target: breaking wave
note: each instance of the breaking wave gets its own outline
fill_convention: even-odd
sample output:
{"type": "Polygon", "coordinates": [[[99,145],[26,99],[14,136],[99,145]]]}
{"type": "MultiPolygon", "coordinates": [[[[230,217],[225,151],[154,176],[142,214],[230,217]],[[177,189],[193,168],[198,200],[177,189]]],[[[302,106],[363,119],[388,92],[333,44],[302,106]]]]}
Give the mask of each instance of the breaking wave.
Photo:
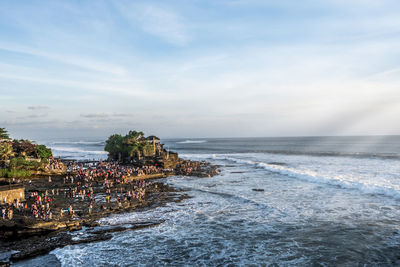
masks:
{"type": "Polygon", "coordinates": [[[176,143],[180,144],[193,144],[204,143],[208,142],[205,140],[187,140],[178,142],[176,143]]]}
{"type": "Polygon", "coordinates": [[[50,145],[50,147],[55,154],[59,153],[60,152],[78,153],[96,154],[107,154],[109,153],[105,151],[95,150],[85,150],[74,147],[51,147],[50,145]]]}
{"type": "Polygon", "coordinates": [[[370,159],[367,164],[364,159],[353,159],[354,162],[349,163],[349,160],[331,157],[330,165],[326,165],[326,160],[319,157],[312,158],[298,155],[296,156],[281,155],[278,157],[272,154],[264,154],[250,153],[248,154],[200,154],[196,155],[190,154],[184,154],[183,157],[198,160],[204,160],[227,161],[246,165],[250,167],[263,169],[273,173],[278,173],[293,178],[314,183],[325,184],[336,186],[346,189],[354,189],[367,194],[379,194],[400,199],[400,181],[389,173],[394,173],[399,170],[389,169],[377,176],[375,170],[389,168],[395,166],[393,160],[389,161],[382,159],[370,159]],[[365,164],[363,172],[357,169],[360,160],[365,164]]]}
{"type": "Polygon", "coordinates": [[[56,141],[48,143],[51,145],[105,145],[105,141],[56,141]]]}
{"type": "Polygon", "coordinates": [[[303,171],[293,168],[280,166],[264,163],[256,163],[256,165],[265,169],[271,172],[275,172],[281,174],[298,179],[306,180],[310,182],[320,183],[324,183],[332,185],[339,186],[343,188],[360,190],[365,193],[374,194],[380,194],[397,198],[400,198],[400,185],[388,184],[382,183],[377,181],[363,180],[358,177],[340,176],[342,175],[334,176],[327,176],[319,174],[313,171],[303,171]]]}

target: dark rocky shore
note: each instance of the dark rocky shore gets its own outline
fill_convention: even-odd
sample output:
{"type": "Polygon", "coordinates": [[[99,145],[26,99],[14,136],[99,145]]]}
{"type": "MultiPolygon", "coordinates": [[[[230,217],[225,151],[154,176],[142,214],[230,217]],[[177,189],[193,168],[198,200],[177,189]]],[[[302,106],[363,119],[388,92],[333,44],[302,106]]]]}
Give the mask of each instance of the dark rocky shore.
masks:
{"type": "Polygon", "coordinates": [[[99,227],[98,220],[113,214],[147,210],[162,206],[169,202],[180,202],[189,196],[166,184],[163,179],[169,176],[178,175],[204,177],[211,177],[218,173],[217,167],[205,162],[182,161],[173,169],[169,169],[165,172],[151,173],[138,176],[126,176],[123,181],[111,189],[110,195],[115,193],[115,197],[120,192],[127,192],[136,185],[144,186],[140,189],[146,193],[140,198],[131,200],[115,198],[109,202],[105,201],[106,191],[104,187],[104,179],[93,180],[93,193],[96,197],[95,203],[89,213],[87,200],[80,201],[80,197],[66,198],[65,194],[72,185],[67,180],[71,175],[62,175],[50,178],[46,177],[24,180],[27,208],[20,212],[15,212],[12,220],[0,220],[0,266],[7,266],[12,262],[23,260],[45,254],[57,248],[69,245],[107,240],[111,238],[113,232],[128,231],[159,225],[163,221],[151,221],[138,223],[127,226],[99,227]],[[34,218],[28,209],[35,201],[28,196],[33,192],[47,192],[51,198],[52,219],[34,218]],[[60,214],[61,210],[69,205],[73,206],[74,214],[60,214]],[[71,232],[83,230],[85,234],[84,238],[74,239],[71,232]],[[54,190],[58,190],[58,194],[54,190]]]}
{"type": "Polygon", "coordinates": [[[9,232],[6,239],[1,242],[0,247],[0,251],[14,251],[15,253],[11,254],[9,259],[3,259],[5,265],[9,260],[14,261],[21,260],[45,254],[56,248],[70,245],[108,240],[112,237],[111,233],[117,232],[134,230],[159,225],[163,221],[150,221],[131,224],[127,227],[123,226],[110,227],[105,229],[97,229],[99,225],[97,221],[101,218],[114,214],[152,209],[164,205],[168,202],[179,202],[188,197],[184,194],[177,194],[174,188],[168,186],[161,182],[155,182],[153,189],[143,202],[133,206],[115,207],[105,211],[100,211],[90,216],[86,216],[78,220],[56,221],[38,228],[30,228],[27,224],[16,222],[11,223],[2,226],[2,233],[9,232]],[[81,230],[84,226],[85,233],[85,237],[75,241],[69,232],[81,230]],[[154,188],[157,184],[157,189],[154,188]]]}

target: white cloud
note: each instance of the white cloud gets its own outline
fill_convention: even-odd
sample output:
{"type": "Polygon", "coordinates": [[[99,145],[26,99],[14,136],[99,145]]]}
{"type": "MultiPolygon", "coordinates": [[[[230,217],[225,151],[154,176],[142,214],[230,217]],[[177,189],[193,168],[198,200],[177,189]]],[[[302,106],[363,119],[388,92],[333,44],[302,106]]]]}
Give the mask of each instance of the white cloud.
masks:
{"type": "Polygon", "coordinates": [[[184,19],[177,13],[163,6],[159,6],[152,4],[130,4],[123,5],[119,2],[118,6],[120,11],[131,24],[134,27],[140,26],[142,30],[160,38],[173,45],[182,46],[189,42],[189,38],[184,19]]]}
{"type": "Polygon", "coordinates": [[[38,105],[40,106],[28,106],[28,109],[33,110],[45,110],[50,108],[48,106],[44,106],[38,105]]]}
{"type": "Polygon", "coordinates": [[[113,118],[120,117],[131,117],[134,115],[131,113],[106,113],[102,112],[104,113],[82,113],[81,112],[80,117],[89,118],[106,118],[115,117],[113,118]]]}
{"type": "Polygon", "coordinates": [[[91,59],[84,56],[76,56],[72,54],[69,55],[49,52],[45,51],[42,49],[24,46],[16,44],[9,44],[4,42],[0,44],[0,50],[2,50],[19,53],[36,56],[52,60],[73,66],[93,71],[104,73],[117,75],[122,76],[126,74],[126,70],[119,65],[97,60],[98,59],[91,59]]]}
{"type": "Polygon", "coordinates": [[[166,99],[168,98],[168,95],[158,92],[153,92],[147,89],[145,84],[139,84],[133,80],[128,80],[123,82],[109,81],[107,79],[102,81],[100,76],[97,81],[85,80],[59,79],[51,77],[45,74],[41,75],[37,72],[29,73],[9,73],[8,74],[6,70],[0,74],[0,78],[14,80],[18,80],[27,82],[31,83],[35,83],[53,85],[59,86],[65,88],[86,90],[87,91],[100,92],[112,94],[117,95],[141,97],[162,97],[166,99]]]}
{"type": "Polygon", "coordinates": [[[46,113],[42,113],[44,114],[33,114],[25,116],[19,117],[16,118],[18,119],[30,119],[43,118],[48,116],[48,114],[46,113]]]}
{"type": "MultiPolygon", "coordinates": [[[[394,1],[357,0],[351,1],[338,0],[316,1],[233,0],[229,1],[179,1],[167,5],[163,2],[137,1],[111,2],[118,7],[113,9],[103,2],[89,3],[85,5],[66,3],[67,9],[49,8],[40,19],[39,15],[28,8],[25,12],[33,16],[28,19],[18,13],[10,13],[9,17],[16,17],[25,24],[11,25],[8,30],[20,29],[21,41],[5,31],[0,47],[5,56],[0,66],[1,98],[5,104],[3,110],[18,110],[18,114],[29,119],[23,111],[28,105],[48,104],[53,108],[48,117],[58,118],[57,127],[98,127],[99,131],[112,127],[121,128],[127,125],[160,128],[178,135],[226,135],[237,135],[240,130],[247,131],[238,135],[271,135],[337,133],[345,134],[364,127],[365,133],[374,133],[373,124],[380,125],[381,131],[393,129],[396,119],[383,125],[381,113],[387,112],[372,100],[384,98],[397,99],[399,95],[398,32],[400,21],[394,1]],[[60,14],[77,20],[72,23],[60,20],[54,21],[54,17],[60,14]],[[83,29],[77,29],[75,25],[83,25],[83,29]],[[102,29],[106,28],[107,36],[103,35],[102,29]],[[44,35],[39,34],[42,26],[44,35]],[[98,4],[100,8],[90,9],[98,4]],[[72,123],[78,117],[81,121],[72,123]]],[[[16,115],[4,113],[4,120],[15,119],[16,115]]],[[[396,111],[395,103],[389,109],[396,111]]]]}
{"type": "Polygon", "coordinates": [[[84,113],[79,115],[81,116],[79,117],[90,118],[105,118],[109,117],[109,115],[105,113],[84,113]]]}

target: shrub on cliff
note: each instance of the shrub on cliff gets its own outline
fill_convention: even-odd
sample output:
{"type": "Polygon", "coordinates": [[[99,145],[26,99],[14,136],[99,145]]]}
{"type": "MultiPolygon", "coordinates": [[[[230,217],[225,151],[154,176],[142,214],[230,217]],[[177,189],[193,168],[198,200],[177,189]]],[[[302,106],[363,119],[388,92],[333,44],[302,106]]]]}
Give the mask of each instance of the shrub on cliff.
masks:
{"type": "Polygon", "coordinates": [[[51,149],[48,148],[44,145],[37,145],[36,147],[38,156],[42,159],[47,159],[51,157],[52,157],[52,153],[51,149]]]}

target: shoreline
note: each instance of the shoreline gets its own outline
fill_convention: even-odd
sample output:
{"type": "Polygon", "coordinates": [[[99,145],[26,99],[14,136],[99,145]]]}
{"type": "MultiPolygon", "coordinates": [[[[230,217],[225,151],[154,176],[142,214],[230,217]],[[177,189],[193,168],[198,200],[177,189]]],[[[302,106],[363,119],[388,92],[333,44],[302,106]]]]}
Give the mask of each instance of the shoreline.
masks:
{"type": "MultiPolygon", "coordinates": [[[[3,257],[0,261],[0,266],[6,266],[10,263],[46,254],[56,248],[74,244],[102,241],[111,238],[110,232],[129,231],[159,225],[163,221],[153,221],[137,223],[128,228],[119,226],[97,232],[95,230],[99,225],[98,220],[116,214],[145,210],[150,210],[170,202],[179,202],[189,197],[185,194],[179,194],[178,190],[164,183],[162,180],[170,176],[183,175],[201,177],[210,177],[219,173],[217,167],[205,162],[196,162],[188,161],[190,166],[198,164],[199,168],[194,168],[189,173],[185,173],[184,168],[177,168],[169,172],[151,173],[143,175],[131,175],[123,177],[122,181],[115,177],[111,180],[115,181],[116,185],[111,185],[111,190],[106,188],[107,178],[93,179],[90,184],[90,189],[93,196],[78,195],[71,198],[65,197],[71,190],[72,186],[79,185],[83,180],[66,183],[66,179],[70,179],[72,174],[59,175],[50,179],[43,177],[31,178],[28,184],[24,183],[27,202],[22,214],[16,212],[12,220],[0,220],[0,236],[5,242],[1,242],[0,251],[3,257]],[[36,192],[48,195],[51,200],[53,213],[50,220],[32,218],[29,214],[29,208],[34,202],[31,194],[36,192]],[[80,240],[73,240],[69,233],[73,231],[78,231],[85,227],[85,232],[90,236],[86,239],[80,240]],[[74,212],[70,215],[66,215],[61,212],[67,205],[74,206],[74,212]],[[130,192],[138,194],[136,198],[128,200],[130,192]],[[107,195],[112,196],[111,202],[104,201],[107,195]],[[90,202],[90,211],[86,210],[90,202]],[[4,255],[9,253],[8,258],[4,255]]],[[[89,183],[85,183],[85,187],[89,191],[89,183]]]]}
{"type": "MultiPolygon", "coordinates": [[[[129,223],[129,226],[123,225],[117,225],[109,227],[100,224],[98,220],[117,214],[136,212],[141,212],[163,206],[171,202],[183,202],[188,196],[180,191],[176,191],[175,188],[166,185],[159,192],[155,192],[149,196],[146,200],[138,205],[118,208],[97,213],[85,218],[74,220],[68,220],[56,223],[54,224],[65,225],[57,229],[52,228],[50,224],[43,223],[36,226],[37,232],[26,238],[20,238],[14,239],[2,244],[1,250],[15,251],[16,253],[10,254],[8,259],[2,264],[7,264],[14,263],[18,261],[25,260],[46,254],[55,249],[70,245],[103,241],[108,240],[112,238],[112,233],[126,231],[131,231],[160,225],[163,221],[162,220],[150,221],[143,221],[135,223],[129,223]],[[75,240],[70,233],[83,230],[85,232],[86,238],[75,240]]],[[[154,184],[162,184],[160,181],[154,184]]]]}

